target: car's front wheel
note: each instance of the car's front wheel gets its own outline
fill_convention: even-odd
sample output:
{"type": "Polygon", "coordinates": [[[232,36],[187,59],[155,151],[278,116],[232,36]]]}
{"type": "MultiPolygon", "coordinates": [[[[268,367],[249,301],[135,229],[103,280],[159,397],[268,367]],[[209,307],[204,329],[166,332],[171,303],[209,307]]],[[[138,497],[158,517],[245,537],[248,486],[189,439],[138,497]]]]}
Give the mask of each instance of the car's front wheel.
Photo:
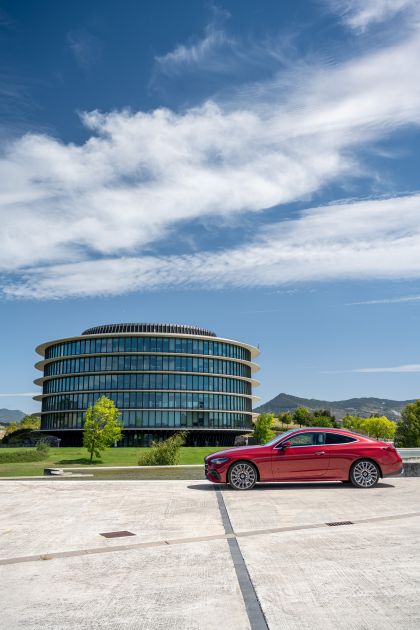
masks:
{"type": "Polygon", "coordinates": [[[353,485],[360,488],[369,488],[373,487],[378,483],[380,476],[379,468],[375,463],[370,460],[358,460],[352,467],[350,473],[350,480],[353,485]]]}
{"type": "Polygon", "coordinates": [[[257,481],[257,472],[255,466],[250,463],[245,461],[241,461],[234,464],[230,469],[228,475],[228,480],[231,487],[236,490],[248,490],[253,488],[257,481]]]}

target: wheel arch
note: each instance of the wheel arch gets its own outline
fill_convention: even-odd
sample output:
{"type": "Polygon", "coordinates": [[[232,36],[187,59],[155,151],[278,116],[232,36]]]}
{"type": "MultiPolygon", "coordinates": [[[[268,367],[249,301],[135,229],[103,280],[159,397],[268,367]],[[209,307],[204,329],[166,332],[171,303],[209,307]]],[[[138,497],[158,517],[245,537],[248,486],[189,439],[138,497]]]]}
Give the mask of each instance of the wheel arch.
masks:
{"type": "Polygon", "coordinates": [[[250,460],[244,458],[240,458],[242,459],[235,460],[231,462],[226,473],[226,480],[228,484],[229,474],[231,469],[235,464],[242,463],[246,463],[251,465],[255,468],[257,475],[257,482],[261,481],[260,480],[260,472],[257,464],[254,462],[250,460]]]}
{"type": "Polygon", "coordinates": [[[349,468],[348,475],[348,480],[350,480],[350,477],[351,471],[356,464],[361,461],[370,461],[375,464],[378,468],[379,470],[379,474],[380,478],[383,478],[383,474],[381,466],[379,462],[373,458],[371,457],[358,457],[358,458],[354,460],[351,464],[349,468]]]}

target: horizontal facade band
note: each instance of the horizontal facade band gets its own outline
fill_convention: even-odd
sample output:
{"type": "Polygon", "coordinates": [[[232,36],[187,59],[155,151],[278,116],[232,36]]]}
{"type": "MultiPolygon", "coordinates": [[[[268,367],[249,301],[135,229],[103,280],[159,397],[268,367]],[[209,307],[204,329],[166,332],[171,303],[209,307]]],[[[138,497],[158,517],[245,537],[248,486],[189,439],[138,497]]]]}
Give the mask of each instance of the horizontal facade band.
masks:
{"type": "Polygon", "coordinates": [[[221,378],[229,378],[244,382],[250,383],[253,387],[257,387],[260,385],[260,381],[256,379],[217,373],[188,372],[174,371],[164,371],[166,372],[147,370],[126,370],[120,371],[117,370],[113,371],[78,372],[47,376],[38,378],[33,381],[34,384],[41,386],[46,382],[56,379],[72,378],[82,376],[91,376],[100,375],[104,376],[108,375],[141,374],[162,374],[166,375],[171,374],[190,376],[197,376],[221,378]]]}
{"type": "MultiPolygon", "coordinates": [[[[260,397],[252,394],[238,394],[227,392],[222,392],[218,391],[214,392],[205,391],[189,390],[126,390],[118,389],[116,390],[107,390],[107,392],[112,393],[158,393],[190,394],[188,393],[197,394],[203,394],[231,396],[247,399],[254,401],[260,400],[260,397]]],[[[59,396],[85,394],[103,394],[103,390],[73,390],[75,391],[50,393],[33,396],[33,399],[39,401],[59,396]]]]}
{"type": "MultiPolygon", "coordinates": [[[[217,427],[213,428],[211,427],[207,428],[199,427],[187,427],[188,432],[215,433],[221,432],[226,433],[238,433],[242,434],[249,432],[249,428],[229,428],[217,427]]],[[[152,433],[156,431],[175,432],[179,432],[186,429],[186,427],[160,427],[123,427],[122,429],[123,433],[128,432],[139,432],[152,433]]],[[[40,432],[50,433],[63,432],[72,432],[83,433],[83,429],[79,428],[73,429],[69,428],[61,429],[56,428],[52,429],[39,429],[40,432]]]]}
{"type": "Polygon", "coordinates": [[[207,359],[237,363],[249,367],[252,373],[260,370],[260,366],[254,362],[245,360],[218,355],[184,353],[172,352],[174,353],[162,352],[153,352],[149,351],[145,352],[132,352],[125,351],[121,352],[88,353],[67,355],[42,360],[35,363],[35,368],[43,372],[45,366],[52,363],[85,358],[98,358],[122,356],[159,356],[171,358],[178,357],[194,358],[206,360],[207,359]]]}
{"type": "MultiPolygon", "coordinates": [[[[150,411],[173,412],[180,412],[182,413],[191,412],[200,413],[198,412],[214,413],[239,414],[252,417],[255,413],[251,411],[218,409],[174,408],[126,408],[122,407],[118,409],[121,412],[139,412],[150,411]]],[[[65,409],[61,410],[43,411],[38,414],[41,416],[49,414],[74,413],[86,413],[86,409],[65,409]]]]}

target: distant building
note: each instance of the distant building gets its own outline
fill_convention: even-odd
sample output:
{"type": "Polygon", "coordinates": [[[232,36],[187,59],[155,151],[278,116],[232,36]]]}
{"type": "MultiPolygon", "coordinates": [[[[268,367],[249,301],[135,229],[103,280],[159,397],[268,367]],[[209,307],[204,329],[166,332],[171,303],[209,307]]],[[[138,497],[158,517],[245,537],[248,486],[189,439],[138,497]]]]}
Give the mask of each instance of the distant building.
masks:
{"type": "Polygon", "coordinates": [[[35,365],[44,374],[34,382],[42,387],[42,394],[33,398],[42,402],[41,431],[60,437],[64,446],[81,444],[85,411],[103,394],[113,400],[120,411],[124,426],[124,438],[120,444],[127,446],[147,445],[154,439],[165,438],[176,431],[185,430],[189,432],[188,443],[200,445],[232,445],[236,436],[249,432],[252,428],[252,386],[259,384],[251,376],[259,367],[252,361],[259,353],[258,349],[246,343],[216,337],[215,333],[201,328],[179,325],[134,323],[105,325],[85,330],[82,335],[43,343],[35,349],[44,358],[35,365]]]}

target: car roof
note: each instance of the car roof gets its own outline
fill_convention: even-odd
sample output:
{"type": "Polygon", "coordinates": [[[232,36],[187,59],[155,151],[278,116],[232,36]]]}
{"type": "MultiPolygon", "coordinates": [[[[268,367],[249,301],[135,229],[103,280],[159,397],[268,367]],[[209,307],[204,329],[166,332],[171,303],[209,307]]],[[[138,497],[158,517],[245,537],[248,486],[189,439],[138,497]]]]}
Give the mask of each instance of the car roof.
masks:
{"type": "Polygon", "coordinates": [[[364,439],[368,441],[376,441],[368,436],[345,429],[336,428],[328,427],[302,427],[298,429],[291,429],[290,432],[309,432],[307,431],[316,432],[328,432],[347,435],[356,436],[360,438],[364,439]]]}

